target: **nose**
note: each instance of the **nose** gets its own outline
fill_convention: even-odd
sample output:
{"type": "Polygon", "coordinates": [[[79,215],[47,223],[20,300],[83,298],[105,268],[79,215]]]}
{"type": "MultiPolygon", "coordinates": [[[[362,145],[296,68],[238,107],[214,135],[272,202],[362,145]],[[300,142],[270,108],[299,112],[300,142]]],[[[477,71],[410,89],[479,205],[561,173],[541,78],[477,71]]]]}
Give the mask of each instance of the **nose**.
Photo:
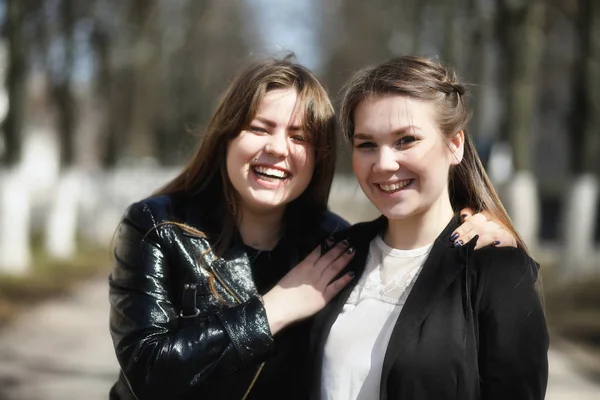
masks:
{"type": "Polygon", "coordinates": [[[265,151],[275,156],[282,157],[287,157],[289,151],[287,134],[284,129],[279,131],[273,132],[265,146],[265,151]]]}
{"type": "Polygon", "coordinates": [[[383,145],[377,155],[377,159],[373,167],[373,172],[393,172],[398,171],[399,165],[396,152],[392,149],[383,145]]]}

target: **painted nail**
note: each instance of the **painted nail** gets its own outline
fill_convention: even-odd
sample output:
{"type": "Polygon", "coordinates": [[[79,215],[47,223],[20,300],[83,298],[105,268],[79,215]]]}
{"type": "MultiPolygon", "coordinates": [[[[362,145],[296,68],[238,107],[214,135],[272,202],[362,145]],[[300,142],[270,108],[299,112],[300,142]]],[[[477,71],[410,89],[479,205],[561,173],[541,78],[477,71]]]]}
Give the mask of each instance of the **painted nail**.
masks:
{"type": "Polygon", "coordinates": [[[454,246],[455,248],[460,247],[465,243],[461,240],[456,240],[458,241],[454,242],[454,246]]]}
{"type": "Polygon", "coordinates": [[[355,271],[351,271],[347,274],[352,278],[354,278],[356,274],[356,273],[355,271]]]}
{"type": "Polygon", "coordinates": [[[449,240],[452,242],[453,242],[459,237],[459,233],[456,232],[451,235],[449,240]]]}
{"type": "Polygon", "coordinates": [[[333,244],[335,242],[335,238],[332,236],[331,236],[327,238],[326,241],[329,245],[333,244]]]}
{"type": "Polygon", "coordinates": [[[345,246],[349,246],[350,244],[349,240],[347,239],[345,239],[340,242],[345,246]]]}
{"type": "Polygon", "coordinates": [[[353,254],[355,252],[355,248],[351,246],[352,247],[349,247],[346,251],[346,253],[351,254],[353,254]]]}
{"type": "Polygon", "coordinates": [[[500,241],[496,240],[493,242],[494,247],[495,246],[496,246],[500,245],[500,241]]]}

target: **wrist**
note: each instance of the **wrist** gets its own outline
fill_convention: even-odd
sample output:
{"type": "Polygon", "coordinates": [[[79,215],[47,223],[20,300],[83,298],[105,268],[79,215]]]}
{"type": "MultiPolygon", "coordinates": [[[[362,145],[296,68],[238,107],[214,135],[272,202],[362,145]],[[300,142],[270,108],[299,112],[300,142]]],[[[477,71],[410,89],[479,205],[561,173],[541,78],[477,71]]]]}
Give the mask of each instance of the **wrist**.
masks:
{"type": "Polygon", "coordinates": [[[281,302],[277,300],[273,294],[270,292],[258,298],[262,301],[267,317],[272,336],[275,334],[286,326],[291,322],[286,317],[286,313],[280,308],[281,302]]]}

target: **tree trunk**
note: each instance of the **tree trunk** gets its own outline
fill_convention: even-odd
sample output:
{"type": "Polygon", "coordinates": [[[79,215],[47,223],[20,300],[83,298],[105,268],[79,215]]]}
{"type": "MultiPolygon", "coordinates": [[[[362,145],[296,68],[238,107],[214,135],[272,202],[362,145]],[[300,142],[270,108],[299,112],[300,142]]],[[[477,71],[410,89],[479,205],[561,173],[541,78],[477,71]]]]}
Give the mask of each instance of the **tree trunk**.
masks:
{"type": "Polygon", "coordinates": [[[133,18],[137,26],[138,30],[133,47],[133,81],[134,79],[131,124],[129,135],[130,141],[128,147],[130,155],[137,159],[156,156],[156,121],[155,116],[157,111],[158,89],[159,80],[158,69],[160,54],[160,40],[156,35],[158,15],[157,3],[153,0],[137,0],[132,7],[133,18]]]}
{"type": "Polygon", "coordinates": [[[4,141],[5,151],[2,158],[4,165],[11,166],[16,165],[20,160],[22,149],[23,122],[25,110],[27,65],[26,58],[26,44],[22,30],[24,19],[24,3],[20,0],[6,0],[6,19],[5,26],[8,45],[8,70],[6,76],[6,86],[8,94],[8,108],[6,117],[3,123],[4,141]]]}
{"type": "Polygon", "coordinates": [[[562,269],[559,275],[565,279],[585,279],[594,275],[599,266],[595,265],[595,246],[594,235],[598,218],[597,207],[599,196],[599,181],[594,172],[598,162],[600,122],[599,114],[600,110],[600,4],[595,0],[579,0],[576,43],[579,52],[574,69],[573,108],[571,112],[571,124],[570,135],[572,139],[571,158],[572,173],[571,186],[566,192],[564,201],[565,209],[562,221],[562,237],[565,245],[561,262],[562,269]]]}
{"type": "Polygon", "coordinates": [[[508,185],[507,192],[507,208],[517,229],[532,252],[536,252],[538,236],[540,207],[536,180],[532,167],[532,131],[535,112],[537,79],[543,46],[543,26],[545,11],[544,0],[532,0],[519,2],[500,0],[498,4],[499,10],[497,23],[500,41],[504,52],[503,57],[507,64],[504,70],[508,85],[506,100],[505,126],[512,153],[515,175],[508,185]]]}
{"type": "Polygon", "coordinates": [[[30,228],[30,199],[28,187],[20,168],[14,167],[0,171],[0,273],[23,274],[28,271],[31,263],[30,228]]]}

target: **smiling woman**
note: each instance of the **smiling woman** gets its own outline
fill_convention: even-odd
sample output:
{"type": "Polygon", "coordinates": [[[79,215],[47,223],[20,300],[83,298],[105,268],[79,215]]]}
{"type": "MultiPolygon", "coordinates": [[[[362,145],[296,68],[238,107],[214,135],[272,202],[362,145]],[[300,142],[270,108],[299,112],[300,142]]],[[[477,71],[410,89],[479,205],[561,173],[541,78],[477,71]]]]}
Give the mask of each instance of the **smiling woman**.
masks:
{"type": "Polygon", "coordinates": [[[421,400],[544,399],[547,380],[548,334],[541,302],[536,287],[538,266],[527,254],[484,170],[474,147],[465,129],[469,114],[462,85],[451,71],[429,59],[407,56],[396,58],[358,72],[349,82],[342,100],[341,121],[346,135],[353,145],[353,169],[363,191],[383,215],[376,220],[356,225],[338,234],[356,244],[356,254],[348,268],[355,271],[358,277],[315,318],[313,329],[314,384],[312,398],[330,400],[417,399],[421,400]],[[474,252],[475,244],[453,246],[461,207],[487,210],[498,220],[504,221],[519,242],[521,249],[488,247],[474,252]]]}

